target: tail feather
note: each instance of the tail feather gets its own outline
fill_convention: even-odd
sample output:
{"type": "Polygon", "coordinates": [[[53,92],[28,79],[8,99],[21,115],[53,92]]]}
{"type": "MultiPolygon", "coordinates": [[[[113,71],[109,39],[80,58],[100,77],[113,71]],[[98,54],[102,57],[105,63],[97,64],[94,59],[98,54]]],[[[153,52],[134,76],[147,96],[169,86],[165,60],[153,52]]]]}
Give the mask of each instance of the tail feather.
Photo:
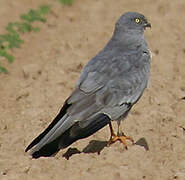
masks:
{"type": "Polygon", "coordinates": [[[110,118],[106,115],[102,113],[100,114],[99,114],[92,119],[94,119],[90,124],[85,127],[81,128],[78,122],[76,123],[63,134],[60,139],[60,143],[59,145],[61,149],[68,147],[70,145],[77,140],[85,138],[93,134],[105,126],[110,122],[110,118]]]}
{"type": "Polygon", "coordinates": [[[65,115],[67,110],[71,104],[69,104],[66,102],[62,108],[59,113],[56,117],[46,129],[36,138],[29,144],[25,150],[25,152],[26,152],[32,148],[34,146],[39,143],[44,136],[56,125],[61,118],[65,115]]]}
{"type": "Polygon", "coordinates": [[[51,156],[55,154],[61,149],[65,148],[72,144],[74,142],[80,139],[85,138],[93,134],[105,126],[109,123],[111,119],[106,115],[102,113],[97,115],[93,118],[93,119],[90,124],[89,124],[85,127],[81,127],[79,124],[79,122],[77,122],[71,127],[67,130],[60,136],[53,141],[47,144],[37,151],[34,151],[33,154],[31,154],[33,158],[38,158],[42,156],[46,157],[51,156]]]}
{"type": "Polygon", "coordinates": [[[39,151],[34,151],[36,152],[31,153],[32,158],[35,158],[36,159],[40,157],[47,157],[54,156],[60,149],[58,147],[59,142],[59,138],[56,139],[50,143],[42,147],[39,151]]]}

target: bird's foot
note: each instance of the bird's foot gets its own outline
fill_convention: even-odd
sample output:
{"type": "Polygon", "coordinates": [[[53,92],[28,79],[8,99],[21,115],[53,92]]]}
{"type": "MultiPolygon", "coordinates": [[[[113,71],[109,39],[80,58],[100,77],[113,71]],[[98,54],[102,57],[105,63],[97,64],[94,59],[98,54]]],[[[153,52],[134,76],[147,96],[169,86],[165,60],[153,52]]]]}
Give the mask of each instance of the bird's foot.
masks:
{"type": "Polygon", "coordinates": [[[125,149],[129,149],[127,148],[127,144],[126,140],[130,140],[132,143],[133,144],[134,144],[134,140],[130,137],[125,135],[123,133],[121,134],[115,135],[115,134],[111,136],[111,137],[107,144],[109,146],[117,141],[119,141],[124,145],[125,149]]]}

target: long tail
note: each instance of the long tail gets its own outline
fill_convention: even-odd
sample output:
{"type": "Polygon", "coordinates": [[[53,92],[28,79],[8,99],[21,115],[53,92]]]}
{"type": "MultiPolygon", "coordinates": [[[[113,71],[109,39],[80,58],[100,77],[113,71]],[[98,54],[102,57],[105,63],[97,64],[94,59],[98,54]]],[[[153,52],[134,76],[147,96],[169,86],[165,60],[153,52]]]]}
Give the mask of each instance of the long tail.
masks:
{"type": "MultiPolygon", "coordinates": [[[[105,126],[110,122],[110,118],[106,115],[102,113],[98,114],[91,119],[89,124],[87,126],[83,127],[80,126],[79,122],[77,122],[74,124],[62,134],[51,142],[45,145],[37,151],[33,151],[31,154],[33,158],[38,158],[42,156],[47,157],[51,156],[56,154],[59,150],[67,147],[79,139],[85,138],[93,134],[105,126]]],[[[34,146],[38,144],[50,131],[57,123],[66,113],[67,110],[70,105],[66,103],[63,107],[60,112],[50,125],[47,127],[45,131],[41,133],[38,137],[33,140],[30,145],[26,148],[26,152],[34,146]]]]}
{"type": "Polygon", "coordinates": [[[25,152],[26,152],[32,148],[34,146],[39,143],[44,136],[57,124],[60,119],[61,121],[61,118],[65,115],[68,108],[69,108],[70,104],[65,103],[64,105],[57,116],[56,117],[46,129],[37,137],[29,144],[25,150],[25,152]]]}

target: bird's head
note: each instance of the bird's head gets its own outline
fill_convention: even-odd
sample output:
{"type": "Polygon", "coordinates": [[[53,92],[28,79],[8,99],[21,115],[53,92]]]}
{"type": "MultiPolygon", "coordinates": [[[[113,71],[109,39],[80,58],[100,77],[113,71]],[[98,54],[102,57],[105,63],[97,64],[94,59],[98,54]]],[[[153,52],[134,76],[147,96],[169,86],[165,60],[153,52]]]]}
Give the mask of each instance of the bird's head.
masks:
{"type": "Polygon", "coordinates": [[[123,14],[117,22],[116,25],[116,29],[119,31],[135,31],[142,32],[148,27],[152,28],[151,27],[151,25],[147,20],[145,16],[139,13],[135,12],[128,12],[124,14],[123,14]]]}

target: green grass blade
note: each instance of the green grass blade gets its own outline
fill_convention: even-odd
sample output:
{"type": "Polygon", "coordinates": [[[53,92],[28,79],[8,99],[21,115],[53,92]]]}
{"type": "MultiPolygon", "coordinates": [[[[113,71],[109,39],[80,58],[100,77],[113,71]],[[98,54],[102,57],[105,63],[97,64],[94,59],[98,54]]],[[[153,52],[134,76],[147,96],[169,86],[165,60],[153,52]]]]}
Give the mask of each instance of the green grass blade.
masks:
{"type": "Polygon", "coordinates": [[[45,15],[49,13],[51,9],[51,6],[47,5],[44,5],[40,6],[40,14],[45,15]]]}
{"type": "Polygon", "coordinates": [[[59,0],[60,3],[66,5],[72,5],[73,4],[73,0],[59,0]]]}
{"type": "Polygon", "coordinates": [[[3,67],[0,65],[0,72],[4,73],[8,73],[7,69],[3,67]]]}
{"type": "Polygon", "coordinates": [[[14,57],[12,55],[8,54],[6,50],[2,49],[0,49],[0,56],[5,57],[11,64],[14,60],[14,57]]]}

